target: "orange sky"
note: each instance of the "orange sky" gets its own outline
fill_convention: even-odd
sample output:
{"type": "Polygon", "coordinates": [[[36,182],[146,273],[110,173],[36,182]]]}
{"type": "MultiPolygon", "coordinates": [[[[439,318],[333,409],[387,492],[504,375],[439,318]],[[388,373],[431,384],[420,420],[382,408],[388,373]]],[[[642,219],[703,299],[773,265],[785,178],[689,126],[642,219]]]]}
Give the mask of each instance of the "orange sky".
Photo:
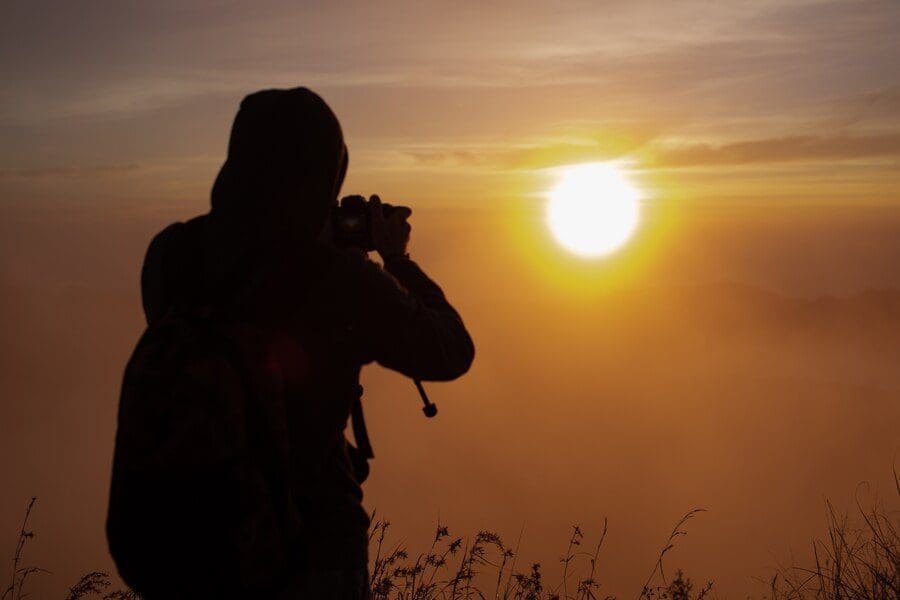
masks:
{"type": "Polygon", "coordinates": [[[847,507],[859,480],[887,487],[900,419],[900,92],[900,9],[895,2],[634,2],[575,3],[354,3],[312,8],[283,3],[191,3],[44,5],[39,2],[3,4],[0,28],[0,311],[0,445],[4,477],[0,502],[0,537],[12,543],[27,497],[40,495],[33,559],[56,574],[37,581],[35,590],[58,595],[83,571],[110,567],[102,531],[119,377],[141,326],[137,283],[140,260],[150,236],[167,223],[206,210],[211,181],[222,160],[231,119],[241,96],[260,87],[307,85],[320,92],[342,120],[352,160],[345,192],[373,193],[414,206],[413,255],[442,283],[471,328],[479,352],[471,374],[457,383],[431,386],[442,415],[426,423],[409,382],[373,366],[363,376],[376,455],[365,504],[394,521],[397,535],[422,546],[438,516],[460,534],[490,527],[512,542],[524,524],[523,556],[555,566],[573,522],[596,534],[605,515],[611,522],[601,573],[605,593],[635,593],[675,520],[694,506],[708,507],[669,562],[699,579],[714,578],[722,595],[744,596],[778,559],[802,555],[822,524],[824,495],[847,507]],[[587,261],[568,255],[553,242],[544,223],[543,204],[556,165],[607,159],[626,159],[646,196],[637,233],[629,244],[607,260],[587,261]]]}

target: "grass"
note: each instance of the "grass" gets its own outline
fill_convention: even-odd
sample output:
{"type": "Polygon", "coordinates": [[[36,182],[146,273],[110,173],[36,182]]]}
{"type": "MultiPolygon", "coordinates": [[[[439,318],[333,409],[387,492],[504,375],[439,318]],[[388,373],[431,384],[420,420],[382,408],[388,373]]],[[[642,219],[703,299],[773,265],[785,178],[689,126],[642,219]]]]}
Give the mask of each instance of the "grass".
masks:
{"type": "MultiPolygon", "coordinates": [[[[900,599],[900,520],[897,509],[889,510],[876,498],[865,507],[856,495],[856,518],[851,520],[847,513],[838,513],[830,502],[826,502],[827,535],[812,542],[814,561],[812,565],[782,567],[770,581],[771,597],[775,600],[830,600],[835,599],[894,600],[900,599]]],[[[900,479],[895,469],[893,474],[898,499],[900,497],[900,479]]]]}
{"type": "MultiPolygon", "coordinates": [[[[385,539],[390,523],[383,520],[375,522],[370,535],[370,543],[376,551],[371,576],[372,600],[462,600],[471,598],[501,600],[590,600],[613,597],[600,595],[601,584],[596,578],[599,557],[607,532],[606,520],[597,543],[583,551],[584,535],[580,526],[574,526],[564,555],[560,560],[563,566],[560,581],[547,585],[540,563],[532,563],[523,569],[517,569],[518,548],[508,547],[496,533],[482,530],[470,540],[451,537],[447,526],[438,526],[430,548],[412,560],[404,548],[396,546],[386,551],[385,539]]],[[[712,589],[711,581],[695,592],[693,582],[679,570],[671,581],[666,580],[662,559],[673,548],[676,538],[685,535],[684,525],[703,509],[695,509],[686,514],[677,524],[662,547],[657,561],[638,597],[643,600],[702,600],[712,589]]]]}
{"type": "MultiPolygon", "coordinates": [[[[369,536],[373,557],[370,582],[372,600],[610,600],[614,597],[604,594],[597,575],[607,531],[605,520],[597,542],[586,547],[583,529],[574,525],[562,562],[560,580],[548,584],[540,563],[520,563],[518,550],[522,534],[513,546],[507,545],[495,532],[483,531],[468,539],[451,535],[448,527],[439,523],[429,549],[413,556],[402,545],[388,543],[389,521],[375,519],[369,536]]],[[[812,564],[781,566],[767,582],[770,600],[900,600],[900,510],[888,508],[876,498],[866,507],[857,499],[854,516],[838,512],[830,502],[826,502],[826,535],[812,541],[812,564]]],[[[688,522],[704,510],[696,509],[686,513],[669,534],[642,588],[633,595],[640,600],[702,600],[714,593],[712,580],[699,587],[679,569],[668,578],[663,562],[679,538],[685,535],[688,522]]],[[[33,497],[27,506],[14,551],[10,581],[0,600],[22,600],[27,596],[26,585],[30,577],[50,571],[24,563],[25,548],[35,537],[28,524],[37,500],[33,497]]],[[[140,596],[129,590],[113,590],[109,574],[96,571],[85,574],[70,590],[66,600],[101,598],[105,600],[139,600],[140,596]]],[[[895,469],[896,499],[900,499],[900,480],[895,469]]]]}
{"type": "MultiPolygon", "coordinates": [[[[0,600],[23,600],[29,595],[26,591],[26,584],[30,576],[36,574],[52,574],[48,570],[34,566],[23,565],[25,547],[35,536],[35,532],[29,529],[29,523],[37,498],[32,496],[27,506],[22,524],[17,538],[13,561],[13,566],[9,584],[0,597],[0,600]]],[[[100,596],[105,600],[140,600],[139,595],[129,590],[122,590],[106,591],[111,585],[110,577],[106,572],[95,571],[83,575],[77,583],[70,588],[65,600],[77,600],[93,596],[100,596]]]]}

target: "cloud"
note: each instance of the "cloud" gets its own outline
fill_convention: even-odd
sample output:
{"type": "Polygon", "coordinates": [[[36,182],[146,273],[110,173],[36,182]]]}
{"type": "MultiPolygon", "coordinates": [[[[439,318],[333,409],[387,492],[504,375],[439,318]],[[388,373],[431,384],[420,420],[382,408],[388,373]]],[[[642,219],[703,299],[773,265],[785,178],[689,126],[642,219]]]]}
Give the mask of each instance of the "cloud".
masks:
{"type": "MultiPolygon", "coordinates": [[[[17,83],[0,93],[0,116],[28,123],[47,115],[81,115],[107,111],[137,111],[211,92],[237,95],[252,88],[292,81],[319,86],[353,86],[364,96],[373,87],[388,86],[400,97],[404,88],[516,87],[590,85],[595,96],[626,95],[633,100],[679,102],[675,95],[719,80],[780,79],[780,74],[800,68],[830,68],[832,60],[842,60],[841,77],[877,61],[883,69],[896,54],[896,44],[888,45],[880,62],[866,50],[893,40],[891,25],[900,12],[888,2],[864,2],[848,7],[833,3],[798,3],[789,10],[777,3],[759,2],[750,7],[731,3],[681,2],[670,5],[635,0],[602,3],[568,2],[551,8],[500,2],[469,8],[458,4],[358,3],[351,9],[262,2],[257,5],[199,3],[188,12],[172,1],[115,8],[99,2],[48,10],[35,2],[14,6],[0,31],[0,76],[17,83]]],[[[768,86],[767,98],[780,88],[782,99],[798,90],[783,90],[783,84],[768,86]]],[[[716,100],[695,96],[689,104],[716,100]]]]}
{"type": "Polygon", "coordinates": [[[252,4],[198,1],[187,12],[177,0],[112,6],[94,1],[52,9],[39,0],[14,4],[0,23],[0,76],[13,83],[0,91],[0,174],[4,181],[86,176],[87,170],[21,170],[36,165],[186,163],[201,157],[211,164],[224,152],[229,124],[242,95],[261,87],[305,84],[319,90],[341,117],[355,167],[381,167],[385,157],[405,167],[527,170],[567,163],[615,158],[638,151],[643,158],[652,139],[679,140],[680,146],[658,144],[655,163],[665,166],[838,159],[895,155],[893,132],[900,130],[897,64],[900,52],[894,32],[900,25],[900,3],[882,0],[847,3],[815,0],[740,2],[621,0],[522,4],[506,0],[476,5],[395,1],[334,6],[268,1],[252,4]],[[627,122],[631,137],[585,139],[610,122],[627,122]],[[558,135],[565,124],[578,124],[571,138],[558,135]]]}
{"type": "Polygon", "coordinates": [[[662,148],[654,152],[653,166],[679,167],[734,165],[802,161],[830,161],[882,157],[900,157],[900,133],[868,135],[793,136],[739,141],[715,145],[711,144],[686,144],[678,147],[662,148]]]}
{"type": "Polygon", "coordinates": [[[629,140],[624,142],[596,143],[558,143],[495,147],[481,147],[407,150],[403,153],[411,157],[416,165],[427,167],[479,167],[506,170],[530,170],[581,162],[610,160],[619,158],[638,145],[637,141],[629,140]]]}
{"type": "Polygon", "coordinates": [[[124,165],[105,165],[85,167],[45,167],[14,169],[0,169],[0,181],[8,181],[18,179],[76,179],[130,174],[141,168],[135,164],[126,164],[124,165]]]}
{"type": "Polygon", "coordinates": [[[483,146],[450,146],[443,148],[416,148],[403,151],[417,165],[425,167],[462,167],[510,170],[530,170],[580,162],[612,160],[639,154],[641,161],[651,168],[720,166],[799,162],[829,162],[867,158],[900,157],[900,132],[868,135],[800,135],[742,140],[719,144],[701,143],[674,144],[662,142],[652,146],[652,138],[572,143],[544,143],[483,146]]]}

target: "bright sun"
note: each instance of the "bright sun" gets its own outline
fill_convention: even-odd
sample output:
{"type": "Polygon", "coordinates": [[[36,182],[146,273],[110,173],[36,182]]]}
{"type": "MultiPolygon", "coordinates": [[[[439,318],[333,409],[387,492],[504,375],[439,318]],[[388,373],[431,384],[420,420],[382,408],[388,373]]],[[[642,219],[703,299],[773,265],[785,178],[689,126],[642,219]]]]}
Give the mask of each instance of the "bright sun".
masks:
{"type": "Polygon", "coordinates": [[[557,241],[568,250],[585,257],[597,257],[611,253],[627,241],[633,233],[638,222],[640,194],[617,165],[610,163],[588,163],[565,168],[559,184],[550,192],[547,213],[548,224],[557,241]]]}

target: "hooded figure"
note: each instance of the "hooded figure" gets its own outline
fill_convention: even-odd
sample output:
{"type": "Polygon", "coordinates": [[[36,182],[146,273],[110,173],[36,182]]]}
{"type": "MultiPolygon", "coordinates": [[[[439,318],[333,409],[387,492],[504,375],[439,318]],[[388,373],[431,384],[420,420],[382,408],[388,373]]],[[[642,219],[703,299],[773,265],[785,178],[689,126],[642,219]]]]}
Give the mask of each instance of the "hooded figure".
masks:
{"type": "Polygon", "coordinates": [[[168,226],[150,243],[142,273],[142,295],[147,321],[151,324],[175,307],[230,307],[237,319],[278,334],[278,342],[266,351],[278,361],[285,380],[287,420],[291,456],[290,483],[303,527],[280,598],[367,598],[367,553],[369,518],[363,508],[361,484],[367,474],[371,452],[362,422],[360,368],[373,361],[417,380],[451,380],[467,372],[475,352],[462,320],[441,291],[405,253],[385,253],[382,268],[357,249],[336,247],[327,231],[347,167],[348,155],[337,117],[320,97],[306,88],[260,91],[245,98],[235,119],[226,160],[213,186],[211,213],[168,226]],[[357,449],[344,438],[351,415],[357,449]]]}
{"type": "MultiPolygon", "coordinates": [[[[305,88],[286,90],[265,90],[247,96],[242,102],[232,128],[227,157],[212,188],[210,214],[189,224],[196,230],[203,229],[206,285],[239,287],[250,271],[255,271],[273,258],[313,244],[320,233],[338,196],[347,168],[348,156],[339,122],[327,104],[315,93],[305,88]]],[[[163,314],[171,304],[171,299],[155,295],[175,292],[178,286],[143,286],[144,307],[149,317],[163,314]]],[[[159,266],[155,259],[161,258],[161,249],[154,254],[152,245],[143,271],[159,266]]],[[[182,227],[176,223],[153,243],[165,247],[165,240],[182,227]]]]}
{"type": "Polygon", "coordinates": [[[303,87],[290,90],[267,90],[250,95],[243,100],[232,129],[227,159],[220,172],[212,191],[212,217],[246,232],[249,222],[256,228],[251,233],[261,238],[254,241],[292,243],[318,235],[339,192],[347,169],[347,153],[338,119],[319,96],[303,87]]]}

